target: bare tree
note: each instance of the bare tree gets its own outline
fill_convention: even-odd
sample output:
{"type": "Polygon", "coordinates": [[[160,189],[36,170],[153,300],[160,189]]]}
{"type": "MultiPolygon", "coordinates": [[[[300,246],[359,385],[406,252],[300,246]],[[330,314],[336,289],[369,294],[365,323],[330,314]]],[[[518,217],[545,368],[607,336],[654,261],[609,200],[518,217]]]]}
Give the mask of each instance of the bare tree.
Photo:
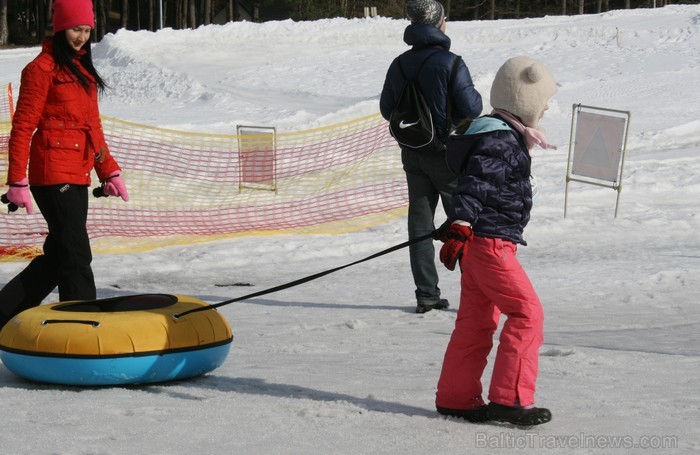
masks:
{"type": "Polygon", "coordinates": [[[147,4],[148,10],[148,24],[147,26],[149,30],[154,31],[157,29],[156,22],[155,1],[157,0],[147,0],[148,6],[147,4]]]}
{"type": "Polygon", "coordinates": [[[36,0],[35,11],[35,23],[36,37],[38,42],[42,42],[46,36],[46,30],[48,23],[48,19],[51,15],[51,11],[52,1],[42,0],[36,0]]]}
{"type": "Polygon", "coordinates": [[[187,4],[187,0],[176,0],[175,11],[175,24],[174,28],[179,29],[186,28],[187,20],[186,22],[187,4]]]}
{"type": "Polygon", "coordinates": [[[480,18],[480,12],[479,10],[481,5],[483,5],[483,2],[479,0],[475,0],[473,10],[473,15],[472,19],[475,20],[479,20],[480,18]]]}
{"type": "Polygon", "coordinates": [[[235,0],[227,0],[226,7],[226,22],[230,22],[235,20],[235,4],[236,4],[235,0]]]}
{"type": "Polygon", "coordinates": [[[136,22],[135,27],[136,30],[141,30],[142,28],[141,13],[141,4],[140,0],[132,0],[136,2],[135,3],[136,18],[136,22]]]}
{"type": "Polygon", "coordinates": [[[99,41],[103,38],[106,33],[107,23],[107,16],[105,8],[105,0],[94,0],[95,14],[95,41],[99,41]]]}
{"type": "Polygon", "coordinates": [[[188,27],[192,28],[196,28],[198,24],[197,25],[196,18],[196,9],[195,0],[189,0],[188,5],[188,22],[187,20],[188,27]]]}
{"type": "Polygon", "coordinates": [[[121,9],[120,22],[121,28],[127,29],[128,27],[129,15],[129,0],[121,0],[121,9]]]}
{"type": "Polygon", "coordinates": [[[0,45],[6,45],[9,43],[8,18],[8,4],[7,0],[0,0],[0,45]]]}
{"type": "Polygon", "coordinates": [[[211,23],[212,19],[212,0],[204,0],[203,9],[204,9],[203,14],[202,22],[204,25],[208,25],[211,23]]]}

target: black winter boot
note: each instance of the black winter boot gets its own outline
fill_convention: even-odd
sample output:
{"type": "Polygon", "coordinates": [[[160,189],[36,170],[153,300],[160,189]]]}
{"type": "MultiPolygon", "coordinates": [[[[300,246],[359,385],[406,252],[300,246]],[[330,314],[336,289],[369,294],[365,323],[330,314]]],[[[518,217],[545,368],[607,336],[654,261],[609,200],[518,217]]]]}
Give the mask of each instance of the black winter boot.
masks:
{"type": "Polygon", "coordinates": [[[421,314],[425,313],[434,309],[437,310],[441,310],[449,308],[449,303],[447,299],[439,299],[437,302],[433,301],[427,301],[419,300],[417,304],[416,313],[421,314]]]}
{"type": "Polygon", "coordinates": [[[442,415],[455,417],[464,419],[472,423],[483,422],[488,420],[487,409],[487,405],[482,405],[474,408],[462,410],[453,409],[445,408],[437,406],[437,412],[442,415]]]}
{"type": "Polygon", "coordinates": [[[487,413],[490,420],[500,421],[522,426],[530,426],[542,424],[550,421],[552,417],[550,410],[543,408],[531,407],[533,408],[512,407],[490,402],[487,406],[487,413]]]}

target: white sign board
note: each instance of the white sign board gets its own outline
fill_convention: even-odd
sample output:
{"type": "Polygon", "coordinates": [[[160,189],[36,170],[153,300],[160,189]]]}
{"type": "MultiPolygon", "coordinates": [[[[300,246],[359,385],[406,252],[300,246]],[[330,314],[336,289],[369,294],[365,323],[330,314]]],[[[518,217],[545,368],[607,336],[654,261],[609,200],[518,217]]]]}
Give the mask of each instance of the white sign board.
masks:
{"type": "Polygon", "coordinates": [[[611,182],[617,182],[619,178],[618,174],[621,166],[623,141],[625,137],[626,118],[587,112],[579,112],[577,118],[572,169],[573,174],[579,175],[611,182]]]}
{"type": "Polygon", "coordinates": [[[622,185],[622,176],[630,116],[631,112],[577,104],[573,104],[571,135],[566,181],[564,217],[567,213],[569,183],[573,181],[612,188],[617,191],[617,199],[615,209],[615,216],[617,216],[622,185]]]}

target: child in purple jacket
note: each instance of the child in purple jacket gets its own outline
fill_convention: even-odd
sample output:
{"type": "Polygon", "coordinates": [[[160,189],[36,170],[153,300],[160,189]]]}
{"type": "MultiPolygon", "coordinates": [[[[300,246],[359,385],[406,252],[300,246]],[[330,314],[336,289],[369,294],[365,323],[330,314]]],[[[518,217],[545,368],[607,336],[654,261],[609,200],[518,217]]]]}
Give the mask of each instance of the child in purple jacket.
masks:
{"type": "Polygon", "coordinates": [[[439,234],[444,243],[439,258],[448,269],[453,270],[458,261],[461,269],[461,299],[455,327],[446,351],[436,397],[436,406],[440,414],[459,417],[472,421],[498,420],[518,425],[537,425],[551,420],[551,411],[534,406],[539,349],[543,341],[543,310],[537,294],[516,256],[518,245],[526,245],[522,233],[529,220],[532,201],[530,149],[536,145],[552,148],[537,126],[548,107],[548,100],[557,90],[551,72],[542,64],[528,57],[514,57],[505,62],[496,74],[491,91],[492,114],[475,119],[463,133],[453,136],[447,151],[448,166],[459,176],[457,187],[452,197],[448,221],[439,234]],[[506,316],[491,379],[487,406],[483,401],[481,380],[501,313],[506,316]]]}

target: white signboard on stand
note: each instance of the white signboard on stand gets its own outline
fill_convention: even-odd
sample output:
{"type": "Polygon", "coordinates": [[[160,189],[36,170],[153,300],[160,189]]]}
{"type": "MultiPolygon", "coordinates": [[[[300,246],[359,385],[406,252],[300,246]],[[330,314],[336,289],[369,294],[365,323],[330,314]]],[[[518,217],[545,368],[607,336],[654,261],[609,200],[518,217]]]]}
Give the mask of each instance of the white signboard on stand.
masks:
{"type": "Polygon", "coordinates": [[[615,211],[615,217],[617,216],[622,185],[622,175],[627,136],[629,127],[630,112],[604,108],[575,104],[573,108],[571,134],[567,172],[564,215],[566,218],[568,201],[568,188],[571,181],[609,187],[617,191],[617,197],[615,211]]]}

